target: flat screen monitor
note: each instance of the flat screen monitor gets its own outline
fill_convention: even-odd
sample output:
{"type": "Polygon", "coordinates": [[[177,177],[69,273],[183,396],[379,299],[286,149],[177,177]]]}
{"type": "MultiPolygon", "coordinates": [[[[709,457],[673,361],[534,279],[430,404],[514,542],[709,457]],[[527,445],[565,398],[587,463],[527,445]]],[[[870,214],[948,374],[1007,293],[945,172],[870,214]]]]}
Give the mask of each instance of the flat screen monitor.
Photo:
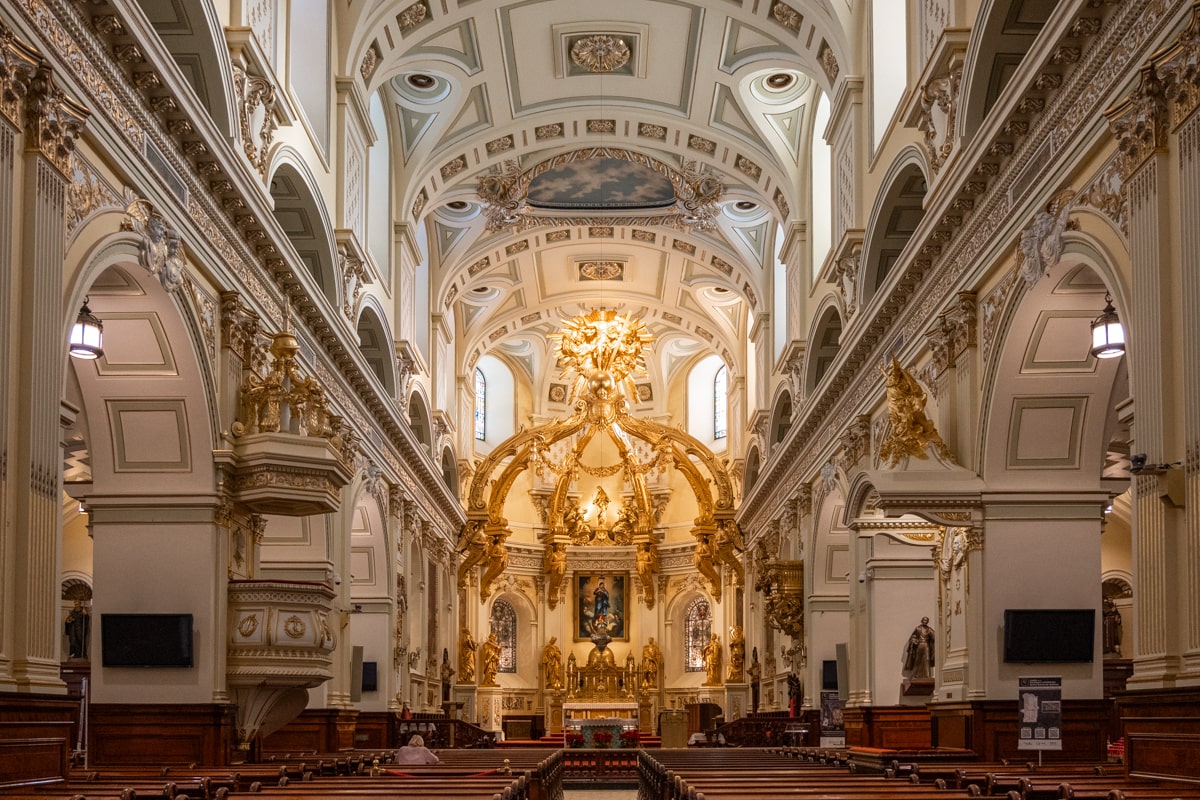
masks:
{"type": "Polygon", "coordinates": [[[101,637],[102,663],[104,667],[182,668],[193,667],[193,618],[191,614],[114,614],[106,613],[101,615],[101,637]]]}
{"type": "Polygon", "coordinates": [[[1004,614],[1004,661],[1012,663],[1091,663],[1094,658],[1095,626],[1095,609],[1007,609],[1004,614]]]}

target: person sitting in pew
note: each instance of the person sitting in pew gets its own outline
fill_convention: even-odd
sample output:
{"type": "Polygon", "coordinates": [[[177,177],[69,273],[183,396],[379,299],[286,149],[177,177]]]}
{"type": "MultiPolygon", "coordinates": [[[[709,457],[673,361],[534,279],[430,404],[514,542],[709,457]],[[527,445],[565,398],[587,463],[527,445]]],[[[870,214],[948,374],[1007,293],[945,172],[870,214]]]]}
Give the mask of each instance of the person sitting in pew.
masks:
{"type": "Polygon", "coordinates": [[[395,764],[417,765],[436,764],[440,763],[439,757],[432,751],[426,747],[422,736],[418,734],[411,737],[407,744],[397,750],[395,764]]]}

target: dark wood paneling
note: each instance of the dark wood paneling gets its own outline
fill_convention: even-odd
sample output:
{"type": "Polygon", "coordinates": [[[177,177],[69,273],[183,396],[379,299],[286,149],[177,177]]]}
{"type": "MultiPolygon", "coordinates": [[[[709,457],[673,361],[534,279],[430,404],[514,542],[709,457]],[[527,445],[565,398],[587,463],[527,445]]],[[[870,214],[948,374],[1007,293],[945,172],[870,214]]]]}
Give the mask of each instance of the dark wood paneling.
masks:
{"type": "Polygon", "coordinates": [[[866,747],[905,750],[928,749],[931,745],[931,725],[929,712],[923,707],[900,706],[896,707],[856,707],[844,709],[843,715],[846,731],[846,743],[848,747],[866,747]]]}
{"type": "Polygon", "coordinates": [[[1130,692],[1119,695],[1117,700],[1126,747],[1126,764],[1129,776],[1150,776],[1200,783],[1200,688],[1146,692],[1130,692]]]}
{"type": "Polygon", "coordinates": [[[0,787],[40,783],[52,783],[62,781],[67,773],[70,745],[69,740],[71,725],[65,722],[35,722],[6,723],[0,722],[0,787]]]}
{"type": "Polygon", "coordinates": [[[389,749],[397,747],[394,731],[395,714],[391,712],[360,712],[356,720],[355,747],[359,749],[389,749]]]}
{"type": "MultiPolygon", "coordinates": [[[[1037,751],[1018,750],[1018,707],[1015,699],[1011,701],[980,701],[968,703],[936,704],[929,707],[932,716],[933,744],[942,747],[961,747],[973,750],[981,759],[988,761],[1037,759],[1037,751]]],[[[1111,703],[1103,700],[1063,700],[1063,749],[1059,751],[1042,751],[1041,759],[1045,761],[1097,761],[1106,758],[1107,733],[1111,714],[1111,703]]]]}
{"type": "Polygon", "coordinates": [[[329,753],[354,747],[356,723],[359,712],[349,709],[309,709],[280,729],[263,738],[259,748],[260,754],[314,752],[329,753]]]}
{"type": "Polygon", "coordinates": [[[191,764],[210,766],[229,765],[233,760],[233,747],[236,740],[235,707],[226,705],[94,704],[90,705],[89,766],[191,764]]]}
{"type": "Polygon", "coordinates": [[[59,782],[66,777],[72,744],[72,728],[78,717],[78,703],[65,697],[8,693],[0,693],[0,786],[23,784],[59,782]]]}

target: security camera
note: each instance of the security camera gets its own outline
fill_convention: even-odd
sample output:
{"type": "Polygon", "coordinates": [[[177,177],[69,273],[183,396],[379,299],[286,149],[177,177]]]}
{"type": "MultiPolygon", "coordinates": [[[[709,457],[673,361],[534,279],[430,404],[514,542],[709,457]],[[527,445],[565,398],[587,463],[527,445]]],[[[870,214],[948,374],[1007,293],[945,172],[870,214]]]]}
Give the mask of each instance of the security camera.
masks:
{"type": "Polygon", "coordinates": [[[1141,471],[1146,467],[1147,457],[1145,454],[1134,454],[1130,456],[1131,471],[1136,473],[1141,471]]]}
{"type": "Polygon", "coordinates": [[[340,586],[342,582],[342,580],[339,575],[334,575],[333,580],[334,585],[336,586],[340,586]]]}
{"type": "Polygon", "coordinates": [[[867,574],[864,570],[863,572],[858,573],[858,583],[865,583],[867,578],[867,574]]]}

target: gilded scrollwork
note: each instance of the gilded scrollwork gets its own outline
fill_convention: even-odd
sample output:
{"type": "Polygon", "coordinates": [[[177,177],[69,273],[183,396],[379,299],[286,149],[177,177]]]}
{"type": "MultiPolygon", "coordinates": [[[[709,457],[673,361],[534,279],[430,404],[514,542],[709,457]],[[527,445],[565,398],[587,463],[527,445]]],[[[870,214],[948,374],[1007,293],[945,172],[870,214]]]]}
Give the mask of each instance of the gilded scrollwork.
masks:
{"type": "Polygon", "coordinates": [[[575,40],[570,49],[570,58],[574,64],[592,73],[610,73],[622,68],[629,62],[631,55],[630,49],[620,37],[608,34],[596,34],[575,40]]]}
{"type": "Polygon", "coordinates": [[[249,370],[241,391],[241,409],[238,420],[232,428],[235,435],[265,432],[287,432],[316,437],[326,437],[341,447],[343,460],[355,452],[353,437],[342,420],[329,414],[324,389],[314,378],[300,374],[295,360],[300,348],[299,342],[289,330],[275,334],[270,350],[272,361],[265,377],[249,370]]]}
{"type": "Polygon", "coordinates": [[[885,379],[889,420],[891,424],[887,436],[880,444],[879,455],[882,462],[895,466],[909,456],[927,460],[930,450],[942,460],[953,461],[953,457],[938,433],[934,424],[925,414],[926,394],[917,381],[893,357],[889,369],[879,368],[885,379]]]}
{"type": "Polygon", "coordinates": [[[636,557],[636,568],[642,587],[645,604],[648,609],[653,609],[656,598],[655,589],[656,577],[660,570],[660,559],[656,548],[653,542],[643,542],[638,545],[636,557]]]}

